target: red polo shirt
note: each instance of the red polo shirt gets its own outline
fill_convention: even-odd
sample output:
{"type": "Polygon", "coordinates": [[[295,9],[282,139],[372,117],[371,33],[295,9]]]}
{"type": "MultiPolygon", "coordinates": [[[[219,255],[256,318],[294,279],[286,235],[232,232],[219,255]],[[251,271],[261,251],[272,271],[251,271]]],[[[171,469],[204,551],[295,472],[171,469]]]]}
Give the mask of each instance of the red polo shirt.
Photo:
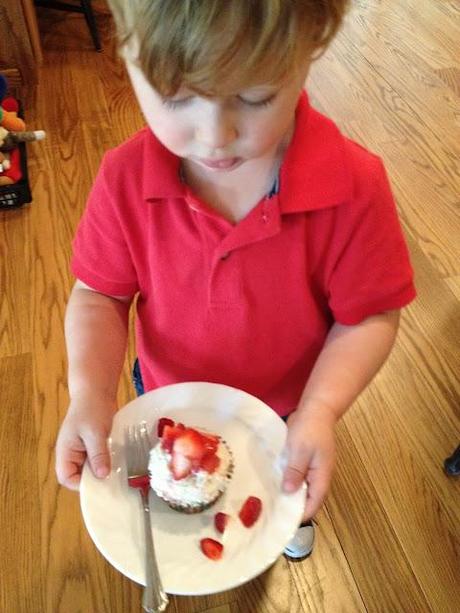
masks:
{"type": "Polygon", "coordinates": [[[136,332],[138,357],[146,390],[181,381],[211,381],[238,387],[261,398],[283,416],[294,409],[333,321],[352,326],[373,314],[404,306],[415,296],[410,263],[385,172],[380,159],[343,136],[331,121],[309,107],[307,96],[303,94],[298,104],[295,132],[280,171],[279,194],[265,198],[235,226],[198,200],[180,180],[179,159],[164,148],[147,128],[105,156],[75,238],[72,270],[75,276],[99,292],[111,295],[138,295],[136,332]]]}

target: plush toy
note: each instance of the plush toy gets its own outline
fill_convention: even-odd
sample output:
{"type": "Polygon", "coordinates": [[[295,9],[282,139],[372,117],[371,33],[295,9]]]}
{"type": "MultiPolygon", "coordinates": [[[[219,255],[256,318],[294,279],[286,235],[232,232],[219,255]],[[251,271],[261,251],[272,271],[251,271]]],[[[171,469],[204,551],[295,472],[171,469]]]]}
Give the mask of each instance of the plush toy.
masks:
{"type": "Polygon", "coordinates": [[[25,123],[18,115],[19,107],[18,103],[14,97],[5,97],[8,89],[8,84],[6,78],[0,74],[0,126],[8,130],[21,131],[25,130],[25,123]]]}
{"type": "MultiPolygon", "coordinates": [[[[15,98],[11,97],[4,98],[4,94],[7,88],[0,86],[0,126],[11,131],[21,131],[25,130],[25,122],[18,116],[19,106],[15,98]]],[[[2,81],[5,81],[4,76],[2,81]]]]}
{"type": "Polygon", "coordinates": [[[11,165],[10,159],[8,155],[1,152],[0,153],[0,172],[2,172],[10,169],[11,165]]]}
{"type": "Polygon", "coordinates": [[[21,171],[19,150],[17,148],[7,155],[0,152],[0,160],[1,160],[3,155],[3,161],[0,162],[0,168],[3,167],[3,169],[0,173],[0,186],[4,186],[14,184],[22,178],[21,171]]]}
{"type": "Polygon", "coordinates": [[[26,126],[24,121],[18,116],[19,110],[19,105],[16,99],[12,97],[5,97],[8,88],[6,78],[0,75],[0,186],[13,184],[22,179],[20,150],[17,145],[22,142],[28,142],[45,139],[45,132],[41,131],[29,132],[25,131],[26,126]]]}
{"type": "Polygon", "coordinates": [[[6,110],[4,105],[0,107],[0,126],[8,130],[21,131],[25,130],[25,123],[22,119],[18,117],[16,111],[10,111],[6,110]]]}

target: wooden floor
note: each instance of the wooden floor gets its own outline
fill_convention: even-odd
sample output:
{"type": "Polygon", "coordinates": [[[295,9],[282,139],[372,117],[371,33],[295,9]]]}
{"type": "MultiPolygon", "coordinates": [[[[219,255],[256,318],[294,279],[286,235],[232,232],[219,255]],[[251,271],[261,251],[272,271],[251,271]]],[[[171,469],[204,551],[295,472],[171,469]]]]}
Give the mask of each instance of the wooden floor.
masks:
{"type": "MultiPolygon", "coordinates": [[[[442,463],[460,441],[460,217],[460,3],[456,0],[357,0],[339,39],[313,69],[308,85],[313,103],[336,121],[348,135],[383,156],[393,184],[416,272],[419,299],[404,312],[398,343],[387,365],[338,426],[338,465],[330,496],[318,517],[317,544],[312,558],[294,565],[282,558],[265,574],[241,588],[211,597],[173,597],[170,611],[178,613],[279,613],[316,612],[455,613],[460,608],[460,481],[444,476],[442,463]]],[[[83,525],[77,495],[58,487],[55,480],[53,446],[67,403],[63,322],[65,304],[72,282],[68,269],[71,240],[103,152],[143,125],[109,33],[110,16],[99,14],[105,52],[94,53],[82,17],[44,11],[40,15],[45,60],[36,99],[28,101],[27,125],[48,131],[47,141],[29,147],[33,203],[29,208],[0,214],[0,441],[3,458],[0,475],[2,543],[0,557],[0,613],[122,613],[140,611],[141,589],[111,567],[97,551],[83,525]]],[[[126,373],[120,391],[121,404],[133,396],[126,373]]]]}

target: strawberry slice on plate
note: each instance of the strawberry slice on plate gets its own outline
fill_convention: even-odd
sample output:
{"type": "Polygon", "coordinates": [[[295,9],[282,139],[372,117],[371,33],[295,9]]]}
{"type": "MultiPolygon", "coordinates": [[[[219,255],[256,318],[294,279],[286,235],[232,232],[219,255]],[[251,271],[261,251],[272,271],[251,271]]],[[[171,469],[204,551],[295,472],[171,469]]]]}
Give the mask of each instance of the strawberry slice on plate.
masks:
{"type": "Polygon", "coordinates": [[[249,496],[243,504],[239,512],[239,517],[244,526],[248,528],[252,526],[256,522],[260,515],[262,508],[262,502],[259,498],[254,496],[249,496]]]}
{"type": "Polygon", "coordinates": [[[205,555],[209,558],[213,560],[217,560],[221,559],[223,552],[223,545],[217,541],[213,539],[209,538],[203,538],[200,542],[201,549],[205,555]]]}
{"type": "Polygon", "coordinates": [[[223,512],[219,512],[215,514],[214,521],[215,527],[218,532],[222,534],[223,534],[228,523],[230,519],[229,515],[223,512]]]}

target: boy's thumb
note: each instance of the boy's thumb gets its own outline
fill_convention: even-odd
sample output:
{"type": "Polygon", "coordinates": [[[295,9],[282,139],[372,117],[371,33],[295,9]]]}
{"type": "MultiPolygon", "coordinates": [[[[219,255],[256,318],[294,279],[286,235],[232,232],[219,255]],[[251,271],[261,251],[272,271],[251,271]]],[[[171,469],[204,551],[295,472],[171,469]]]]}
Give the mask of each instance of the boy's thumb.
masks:
{"type": "Polygon", "coordinates": [[[98,478],[103,478],[107,477],[110,471],[110,456],[108,450],[106,439],[102,437],[96,437],[91,441],[86,442],[87,457],[93,474],[98,478]]]}
{"type": "Polygon", "coordinates": [[[287,466],[284,472],[282,484],[282,488],[285,493],[290,493],[294,492],[298,490],[302,484],[305,478],[304,472],[292,466],[287,466]]]}

